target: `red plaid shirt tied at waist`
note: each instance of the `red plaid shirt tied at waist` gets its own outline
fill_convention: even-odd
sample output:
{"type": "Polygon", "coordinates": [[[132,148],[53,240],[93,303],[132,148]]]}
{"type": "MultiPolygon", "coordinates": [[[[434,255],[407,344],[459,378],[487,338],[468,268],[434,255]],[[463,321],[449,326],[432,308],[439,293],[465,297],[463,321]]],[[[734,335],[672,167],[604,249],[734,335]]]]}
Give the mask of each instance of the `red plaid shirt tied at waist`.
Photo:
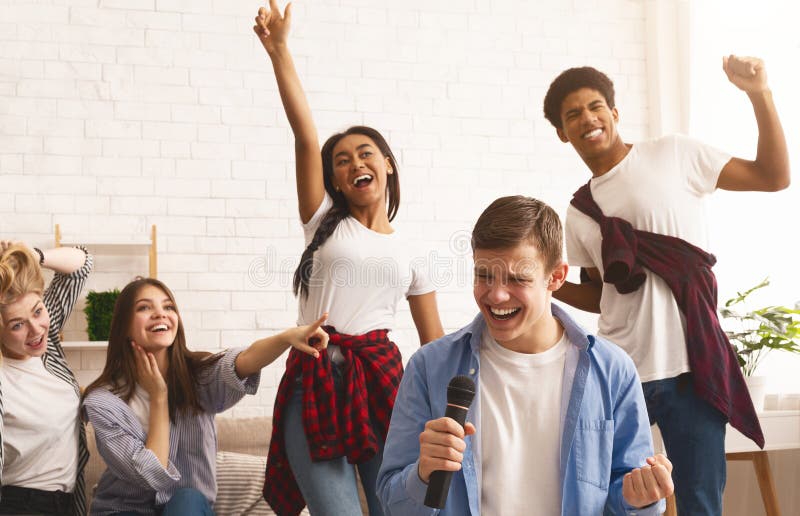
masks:
{"type": "Polygon", "coordinates": [[[604,268],[603,281],[614,285],[622,295],[636,291],[645,281],[645,267],[667,283],[686,321],[686,342],[694,389],[698,396],[726,417],[734,428],[763,448],[764,437],[734,351],[720,324],[717,312],[717,283],[711,268],[717,261],[713,255],[679,238],[634,229],[630,223],[618,217],[606,217],[592,197],[590,185],[586,184],[574,194],[571,204],[599,224],[602,238],[601,254],[604,268]]]}
{"type": "Polygon", "coordinates": [[[317,461],[345,457],[352,464],[365,462],[374,456],[387,435],[391,414],[403,370],[400,352],[396,345],[388,339],[388,330],[374,330],[362,335],[339,334],[333,327],[323,327],[330,337],[329,343],[340,347],[343,358],[342,398],[338,400],[334,383],[331,360],[326,350],[322,350],[318,359],[292,348],[287,360],[286,369],[279,386],[274,409],[272,431],[263,494],[276,513],[282,515],[297,515],[306,505],[286,457],[283,417],[298,376],[302,378],[302,418],[312,460],[317,461]],[[372,419],[377,426],[377,436],[372,424],[372,419]]]}

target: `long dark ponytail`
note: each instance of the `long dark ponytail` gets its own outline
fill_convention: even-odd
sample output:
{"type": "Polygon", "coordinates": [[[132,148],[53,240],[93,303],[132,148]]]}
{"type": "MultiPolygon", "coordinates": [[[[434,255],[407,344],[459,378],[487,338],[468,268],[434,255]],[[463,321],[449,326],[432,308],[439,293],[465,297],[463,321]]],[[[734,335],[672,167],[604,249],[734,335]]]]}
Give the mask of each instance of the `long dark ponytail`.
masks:
{"type": "Polygon", "coordinates": [[[323,145],[321,151],[324,185],[326,191],[333,201],[333,206],[324,216],[311,241],[304,251],[293,277],[293,289],[295,296],[299,295],[306,299],[308,295],[309,283],[313,265],[313,256],[317,249],[323,245],[332,234],[340,222],[349,215],[349,206],[345,197],[341,192],[335,190],[333,183],[333,150],[336,144],[345,136],[356,134],[367,136],[374,142],[384,157],[388,157],[393,173],[387,176],[387,212],[389,221],[393,220],[399,208],[400,196],[400,188],[397,162],[388,144],[382,135],[375,129],[365,126],[353,126],[343,132],[332,135],[323,145]]]}

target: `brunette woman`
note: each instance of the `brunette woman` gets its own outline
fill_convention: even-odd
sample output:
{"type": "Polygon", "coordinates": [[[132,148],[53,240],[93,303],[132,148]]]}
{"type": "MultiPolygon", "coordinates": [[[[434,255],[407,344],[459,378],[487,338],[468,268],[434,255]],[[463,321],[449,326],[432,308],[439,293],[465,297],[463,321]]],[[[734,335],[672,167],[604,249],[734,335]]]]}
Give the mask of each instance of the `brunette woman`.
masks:
{"type": "Polygon", "coordinates": [[[320,328],[325,316],[310,325],[292,328],[277,335],[256,341],[247,348],[230,349],[217,354],[190,351],[187,347],[183,326],[173,294],[161,281],[149,278],[135,280],[124,288],[117,299],[111,325],[106,364],[101,376],[86,389],[83,405],[86,415],[94,427],[98,450],[108,466],[100,479],[91,508],[91,515],[210,515],[216,495],[216,434],[213,416],[235,405],[245,394],[255,394],[259,383],[260,370],[290,347],[317,357],[327,344],[327,335],[320,328]]]}
{"type": "Polygon", "coordinates": [[[330,137],[320,149],[316,128],[287,44],[291,15],[291,4],[281,14],[275,0],[270,0],[270,9],[260,8],[254,29],[271,60],[283,105],[295,138],[296,176],[299,213],[307,245],[294,276],[294,291],[300,297],[299,324],[307,324],[319,310],[329,313],[331,345],[320,361],[292,352],[277,395],[264,495],[278,514],[296,514],[307,504],[312,514],[337,516],[361,514],[353,464],[357,464],[371,515],[383,514],[374,490],[391,411],[403,369],[399,350],[388,336],[399,302],[406,298],[422,344],[443,336],[433,285],[420,264],[425,262],[409,239],[394,230],[391,223],[398,210],[400,198],[398,163],[384,137],[374,129],[358,125],[330,137]]]}

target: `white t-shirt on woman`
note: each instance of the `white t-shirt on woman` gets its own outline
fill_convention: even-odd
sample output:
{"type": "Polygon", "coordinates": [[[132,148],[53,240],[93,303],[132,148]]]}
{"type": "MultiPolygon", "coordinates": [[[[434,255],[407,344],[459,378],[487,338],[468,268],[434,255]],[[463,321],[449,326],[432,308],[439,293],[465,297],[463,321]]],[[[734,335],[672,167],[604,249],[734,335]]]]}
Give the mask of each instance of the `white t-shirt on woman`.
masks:
{"type": "MultiPolygon", "coordinates": [[[[427,274],[425,256],[396,232],[389,234],[379,233],[369,229],[352,217],[348,216],[340,222],[330,237],[314,254],[312,271],[309,283],[309,295],[304,299],[300,297],[298,325],[314,323],[324,311],[329,313],[327,324],[334,326],[341,333],[356,335],[377,329],[389,329],[393,327],[398,302],[409,296],[425,294],[436,290],[427,274]]],[[[303,225],[306,246],[310,242],[323,217],[333,205],[332,199],[326,194],[322,203],[309,222],[303,225]]]]}
{"type": "Polygon", "coordinates": [[[0,369],[0,380],[3,390],[4,415],[3,420],[3,443],[5,460],[3,466],[3,484],[42,490],[72,492],[75,486],[78,466],[79,412],[79,399],[74,387],[46,370],[40,357],[19,360],[3,357],[0,369]]]}

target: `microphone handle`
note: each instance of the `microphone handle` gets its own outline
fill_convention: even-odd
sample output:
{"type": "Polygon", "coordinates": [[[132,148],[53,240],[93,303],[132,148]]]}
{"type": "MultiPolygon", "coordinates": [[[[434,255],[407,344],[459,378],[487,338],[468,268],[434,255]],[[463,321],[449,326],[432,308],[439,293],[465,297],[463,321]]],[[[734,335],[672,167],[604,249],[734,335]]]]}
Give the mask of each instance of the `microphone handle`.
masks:
{"type": "MultiPolygon", "coordinates": [[[[448,495],[453,472],[437,470],[431,473],[424,503],[428,507],[441,509],[445,507],[446,499],[448,495]]],[[[448,404],[445,412],[445,417],[450,417],[463,427],[465,423],[468,410],[468,407],[461,407],[448,404]]]]}

